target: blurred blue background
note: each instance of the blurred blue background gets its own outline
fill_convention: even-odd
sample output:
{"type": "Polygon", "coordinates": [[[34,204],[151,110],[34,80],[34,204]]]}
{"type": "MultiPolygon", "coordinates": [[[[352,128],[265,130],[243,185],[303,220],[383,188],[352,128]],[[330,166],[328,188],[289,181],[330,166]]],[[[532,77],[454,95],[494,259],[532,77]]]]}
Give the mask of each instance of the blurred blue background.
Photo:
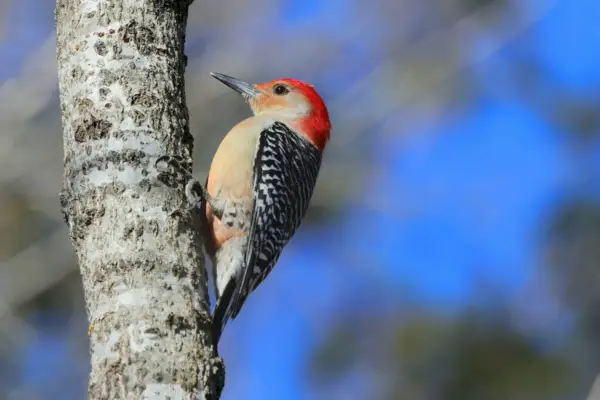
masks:
{"type": "MultiPolygon", "coordinates": [[[[329,106],[334,129],[308,219],[287,248],[274,271],[224,333],[220,347],[228,369],[224,399],[585,399],[600,368],[600,202],[600,29],[596,23],[600,3],[593,0],[329,0],[230,0],[219,2],[196,0],[191,7],[187,43],[187,95],[195,144],[195,175],[204,178],[212,153],[229,126],[249,114],[246,105],[207,75],[214,70],[256,82],[289,75],[314,83],[329,106]]],[[[89,356],[82,289],[56,195],[62,179],[62,151],[54,55],[53,2],[44,0],[0,0],[0,253],[0,398],[31,399],[84,399],[89,356]]]]}

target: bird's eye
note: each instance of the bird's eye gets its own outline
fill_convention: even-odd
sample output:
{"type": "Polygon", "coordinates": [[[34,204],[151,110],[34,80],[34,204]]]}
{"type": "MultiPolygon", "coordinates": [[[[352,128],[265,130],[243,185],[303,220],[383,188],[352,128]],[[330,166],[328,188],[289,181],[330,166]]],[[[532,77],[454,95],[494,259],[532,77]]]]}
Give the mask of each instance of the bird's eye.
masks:
{"type": "Polygon", "coordinates": [[[274,86],[273,91],[276,95],[284,95],[290,92],[289,91],[284,85],[283,85],[279,84],[274,86]]]}

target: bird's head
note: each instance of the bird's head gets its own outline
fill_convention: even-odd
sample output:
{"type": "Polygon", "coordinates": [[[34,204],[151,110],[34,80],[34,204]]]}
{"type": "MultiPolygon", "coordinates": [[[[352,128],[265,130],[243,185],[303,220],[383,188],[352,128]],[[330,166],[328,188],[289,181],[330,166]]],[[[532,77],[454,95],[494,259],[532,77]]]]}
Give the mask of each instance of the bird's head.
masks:
{"type": "Polygon", "coordinates": [[[327,108],[324,102],[313,86],[299,80],[288,78],[282,78],[259,84],[251,84],[220,73],[211,73],[211,75],[243,96],[255,115],[265,115],[287,124],[293,129],[304,135],[316,146],[322,150],[329,139],[331,127],[327,108]]]}

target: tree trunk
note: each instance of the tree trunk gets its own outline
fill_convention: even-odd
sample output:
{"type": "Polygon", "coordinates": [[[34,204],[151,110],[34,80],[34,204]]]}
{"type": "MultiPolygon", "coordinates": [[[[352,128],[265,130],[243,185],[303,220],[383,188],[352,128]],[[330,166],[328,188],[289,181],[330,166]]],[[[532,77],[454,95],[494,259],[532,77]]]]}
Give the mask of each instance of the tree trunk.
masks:
{"type": "Polygon", "coordinates": [[[61,203],[79,262],[90,324],[91,372],[88,390],[90,399],[218,399],[223,382],[223,367],[210,338],[207,285],[198,222],[187,209],[182,184],[168,186],[159,181],[154,164],[157,157],[167,154],[178,156],[191,163],[193,139],[189,132],[184,86],[184,40],[189,0],[58,0],[56,10],[58,71],[63,129],[65,175],[61,203]]]}

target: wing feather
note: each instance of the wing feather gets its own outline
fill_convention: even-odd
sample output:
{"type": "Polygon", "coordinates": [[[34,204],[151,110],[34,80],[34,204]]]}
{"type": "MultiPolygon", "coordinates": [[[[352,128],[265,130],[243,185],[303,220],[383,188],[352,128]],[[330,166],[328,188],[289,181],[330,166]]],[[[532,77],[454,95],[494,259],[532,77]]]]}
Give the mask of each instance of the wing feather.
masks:
{"type": "Polygon", "coordinates": [[[299,227],[308,207],[316,182],[321,162],[321,152],[305,138],[293,131],[283,123],[277,122],[261,132],[256,149],[253,170],[253,200],[252,213],[245,258],[245,267],[240,281],[235,283],[235,288],[230,299],[225,299],[226,305],[220,300],[215,312],[219,311],[221,330],[229,318],[233,319],[237,316],[247,297],[268,275],[277,261],[283,248],[299,227]]]}

